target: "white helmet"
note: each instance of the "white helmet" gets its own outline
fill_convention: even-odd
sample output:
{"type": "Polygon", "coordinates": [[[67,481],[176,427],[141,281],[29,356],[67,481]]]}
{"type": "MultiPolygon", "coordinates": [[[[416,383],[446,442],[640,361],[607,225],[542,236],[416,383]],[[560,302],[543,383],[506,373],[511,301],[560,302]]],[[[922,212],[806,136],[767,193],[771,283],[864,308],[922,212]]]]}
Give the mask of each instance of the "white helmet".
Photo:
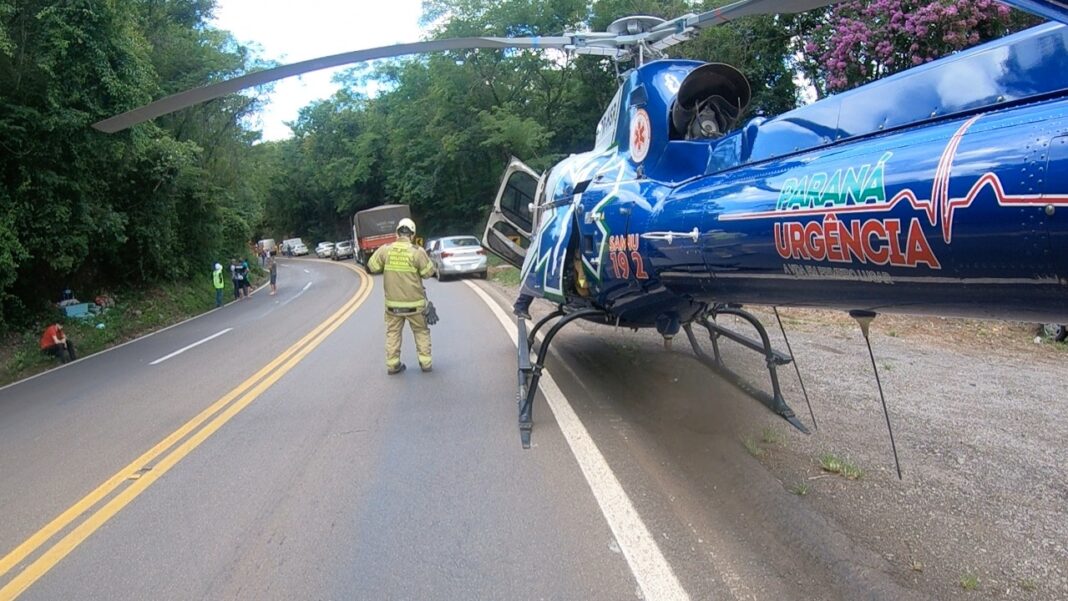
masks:
{"type": "Polygon", "coordinates": [[[398,223],[396,227],[396,231],[399,235],[402,229],[406,229],[410,231],[413,236],[416,231],[416,227],[414,221],[409,218],[402,218],[398,223]]]}

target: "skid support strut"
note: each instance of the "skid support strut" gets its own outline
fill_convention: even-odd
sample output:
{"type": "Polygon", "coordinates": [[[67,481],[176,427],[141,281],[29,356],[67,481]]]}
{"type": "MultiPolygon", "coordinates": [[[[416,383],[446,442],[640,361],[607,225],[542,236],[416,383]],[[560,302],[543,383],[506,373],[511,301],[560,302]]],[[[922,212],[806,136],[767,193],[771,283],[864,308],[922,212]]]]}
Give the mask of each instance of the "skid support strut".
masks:
{"type": "Polygon", "coordinates": [[[519,412],[518,423],[523,449],[530,449],[533,424],[532,416],[533,402],[538,389],[540,379],[552,340],[563,327],[576,320],[605,314],[601,310],[581,309],[567,314],[562,307],[537,322],[528,336],[524,319],[518,319],[518,396],[519,412]],[[535,335],[545,324],[557,317],[561,317],[547,332],[538,350],[535,363],[531,365],[530,356],[536,342],[535,335]]]}
{"type": "Polygon", "coordinates": [[[693,332],[692,323],[684,325],[684,329],[696,355],[700,360],[744,392],[758,400],[799,430],[807,434],[809,430],[803,425],[783,398],[776,368],[791,363],[790,357],[772,348],[766,329],[754,315],[737,307],[731,306],[717,306],[705,316],[693,321],[708,330],[713,350],[713,356],[709,356],[701,347],[693,332]],[[764,355],[772,385],[772,395],[754,387],[725,365],[719,347],[719,337],[723,337],[764,355]],[[715,322],[717,315],[734,315],[750,323],[756,330],[760,337],[758,341],[723,327],[715,322]]]}
{"type": "Polygon", "coordinates": [[[561,306],[538,321],[530,332],[526,338],[526,342],[528,350],[533,348],[538,331],[548,322],[558,317],[565,315],[565,311],[561,306]]]}

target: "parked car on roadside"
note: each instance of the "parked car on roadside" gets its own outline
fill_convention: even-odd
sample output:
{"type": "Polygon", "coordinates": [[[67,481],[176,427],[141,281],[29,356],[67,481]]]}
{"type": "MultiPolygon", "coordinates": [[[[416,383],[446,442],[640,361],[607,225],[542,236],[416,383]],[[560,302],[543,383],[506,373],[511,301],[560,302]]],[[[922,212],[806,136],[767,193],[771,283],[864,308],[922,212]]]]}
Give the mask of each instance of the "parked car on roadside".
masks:
{"type": "Polygon", "coordinates": [[[485,278],[487,274],[487,260],[486,253],[480,244],[479,240],[473,236],[454,236],[436,239],[432,242],[429,253],[431,260],[434,265],[438,279],[443,281],[449,277],[470,274],[474,274],[481,278],[485,278]]]}
{"type": "Polygon", "coordinates": [[[293,256],[304,256],[309,254],[309,251],[306,245],[302,242],[298,242],[290,245],[290,254],[293,256]]]}
{"type": "Polygon", "coordinates": [[[334,246],[334,242],[320,242],[317,246],[315,250],[316,255],[320,258],[328,258],[332,256],[334,246]]]}
{"type": "MultiPolygon", "coordinates": [[[[299,238],[284,239],[281,246],[281,251],[284,256],[294,256],[293,250],[297,244],[303,245],[303,241],[299,238]]],[[[307,249],[305,245],[305,255],[307,249]]]]}
{"type": "Polygon", "coordinates": [[[333,252],[331,258],[334,260],[339,260],[347,258],[352,258],[354,255],[354,246],[353,241],[349,240],[336,243],[333,248],[333,252]]]}

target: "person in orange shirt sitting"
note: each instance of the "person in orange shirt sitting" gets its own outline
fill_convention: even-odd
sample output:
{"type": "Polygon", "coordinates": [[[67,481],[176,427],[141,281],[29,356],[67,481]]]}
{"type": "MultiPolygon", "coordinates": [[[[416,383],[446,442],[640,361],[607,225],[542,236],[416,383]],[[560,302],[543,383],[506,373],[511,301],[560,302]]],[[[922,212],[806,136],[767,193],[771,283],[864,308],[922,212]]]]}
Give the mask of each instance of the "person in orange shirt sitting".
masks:
{"type": "Polygon", "coordinates": [[[63,364],[76,359],[74,345],[66,336],[62,326],[58,323],[54,323],[46,328],[41,338],[39,343],[41,351],[60,359],[63,364]]]}

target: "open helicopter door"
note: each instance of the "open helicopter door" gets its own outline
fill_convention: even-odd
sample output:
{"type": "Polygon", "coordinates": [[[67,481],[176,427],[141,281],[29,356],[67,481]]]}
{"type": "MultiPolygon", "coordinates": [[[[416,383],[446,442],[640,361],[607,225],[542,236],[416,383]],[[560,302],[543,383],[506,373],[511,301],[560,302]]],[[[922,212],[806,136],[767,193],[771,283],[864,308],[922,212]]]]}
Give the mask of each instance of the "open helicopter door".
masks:
{"type": "Polygon", "coordinates": [[[513,266],[521,268],[531,241],[535,220],[535,203],[541,183],[541,176],[517,159],[512,158],[504,174],[482,241],[483,246],[513,266]]]}

